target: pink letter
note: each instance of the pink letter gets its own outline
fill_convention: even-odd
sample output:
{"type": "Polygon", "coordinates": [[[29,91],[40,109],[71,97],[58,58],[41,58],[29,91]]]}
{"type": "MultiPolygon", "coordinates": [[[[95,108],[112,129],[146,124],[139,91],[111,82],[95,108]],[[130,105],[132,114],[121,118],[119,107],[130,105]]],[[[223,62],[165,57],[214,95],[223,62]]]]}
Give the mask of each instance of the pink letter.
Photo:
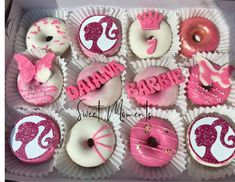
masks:
{"type": "Polygon", "coordinates": [[[177,85],[178,84],[183,83],[184,82],[186,78],[184,77],[180,68],[176,68],[178,69],[171,70],[171,74],[177,85]]]}
{"type": "Polygon", "coordinates": [[[166,73],[164,73],[157,76],[159,82],[161,86],[161,90],[165,89],[166,88],[171,86],[170,81],[168,78],[166,73]]]}
{"type": "Polygon", "coordinates": [[[123,71],[127,68],[121,64],[120,64],[116,61],[111,61],[109,64],[112,68],[115,73],[116,76],[120,75],[122,71],[123,71]]]}
{"type": "Polygon", "coordinates": [[[92,74],[92,80],[96,87],[96,88],[100,88],[101,86],[102,85],[107,82],[106,81],[102,76],[101,76],[99,72],[96,72],[92,74]]]}
{"type": "Polygon", "coordinates": [[[157,78],[153,77],[149,78],[145,80],[147,85],[150,90],[151,94],[152,94],[161,90],[160,85],[158,82],[157,78]]]}
{"type": "Polygon", "coordinates": [[[84,80],[79,80],[77,83],[80,94],[80,96],[82,96],[86,94],[90,91],[90,89],[86,84],[84,80]]]}
{"type": "Polygon", "coordinates": [[[78,87],[73,86],[70,86],[66,87],[66,93],[71,100],[74,100],[79,97],[79,92],[77,88],[78,87]]]}
{"type": "Polygon", "coordinates": [[[147,86],[144,80],[142,80],[138,82],[137,85],[139,90],[139,94],[140,96],[144,96],[150,94],[151,92],[147,86]]]}
{"type": "Polygon", "coordinates": [[[125,87],[126,93],[127,91],[128,98],[130,98],[130,99],[135,97],[138,96],[138,89],[136,89],[136,83],[134,82],[132,83],[127,83],[125,87]]]}

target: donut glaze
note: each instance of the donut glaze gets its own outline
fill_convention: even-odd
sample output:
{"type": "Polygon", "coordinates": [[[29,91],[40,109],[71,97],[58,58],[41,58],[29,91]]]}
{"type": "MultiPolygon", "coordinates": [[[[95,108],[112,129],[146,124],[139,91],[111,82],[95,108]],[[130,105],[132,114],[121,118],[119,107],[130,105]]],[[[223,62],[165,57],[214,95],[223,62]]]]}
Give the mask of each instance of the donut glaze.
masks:
{"type": "Polygon", "coordinates": [[[173,157],[176,153],[178,144],[177,136],[172,126],[162,119],[154,117],[150,118],[152,119],[146,121],[146,118],[144,118],[139,121],[131,128],[130,135],[130,151],[135,160],[139,163],[145,166],[154,167],[160,167],[167,164],[173,157]]]}
{"type": "Polygon", "coordinates": [[[16,157],[23,162],[33,164],[40,163],[44,162],[48,160],[53,156],[58,145],[60,140],[60,135],[59,128],[51,118],[42,114],[31,114],[21,118],[19,121],[17,121],[11,132],[9,141],[11,150],[16,157]]]}
{"type": "Polygon", "coordinates": [[[73,161],[77,164],[84,167],[95,167],[105,163],[112,154],[115,146],[115,142],[116,142],[114,133],[111,126],[104,122],[104,121],[97,118],[84,118],[75,124],[70,131],[68,137],[66,144],[66,149],[68,154],[73,161]]]}
{"type": "MultiPolygon", "coordinates": [[[[98,89],[95,90],[90,92],[85,95],[81,96],[80,99],[85,104],[89,106],[93,106],[97,107],[98,105],[99,100],[100,102],[100,106],[103,107],[107,107],[112,105],[116,101],[120,98],[122,90],[122,84],[120,76],[117,76],[112,78],[98,89]]],[[[80,80],[85,79],[89,76],[90,76],[97,71],[101,70],[101,68],[105,66],[105,63],[92,63],[92,64],[88,66],[79,73],[77,80],[77,82],[80,80]]]]}
{"type": "MultiPolygon", "coordinates": [[[[204,86],[201,80],[200,81],[200,76],[199,65],[197,64],[190,68],[190,75],[187,87],[187,95],[190,100],[194,103],[201,106],[215,106],[219,104],[223,104],[227,99],[229,95],[231,90],[230,86],[226,88],[222,87],[220,83],[216,82],[213,81],[209,86],[204,86]]],[[[214,68],[218,70],[222,67],[218,66],[220,65],[212,64],[214,68]]],[[[208,74],[209,72],[208,70],[207,74],[208,78],[212,76],[208,74]]]]}
{"type": "Polygon", "coordinates": [[[197,118],[188,128],[187,135],[187,141],[190,153],[193,158],[198,162],[203,165],[211,167],[221,167],[227,165],[234,159],[235,155],[235,129],[223,118],[217,116],[211,115],[202,115],[197,118]]]}
{"type": "Polygon", "coordinates": [[[111,56],[118,52],[119,49],[121,45],[122,34],[121,30],[121,26],[120,22],[116,19],[112,17],[103,15],[95,15],[87,18],[82,22],[79,28],[78,39],[80,46],[83,51],[88,57],[92,57],[96,54],[103,54],[107,56],[111,56]]]}
{"type": "Polygon", "coordinates": [[[25,55],[21,54],[16,54],[14,57],[18,64],[19,73],[18,75],[17,84],[18,90],[22,98],[27,102],[34,105],[39,106],[44,106],[50,104],[56,100],[60,95],[62,90],[63,84],[63,77],[61,72],[59,68],[55,65],[52,64],[55,59],[55,53],[49,53],[40,60],[29,60],[25,55]]]}
{"type": "MultiPolygon", "coordinates": [[[[136,96],[135,99],[138,105],[143,106],[145,106],[147,101],[149,106],[167,107],[175,104],[178,97],[178,85],[175,86],[166,88],[164,90],[151,94],[144,96],[136,96]]],[[[147,67],[137,74],[134,79],[134,82],[138,82],[144,79],[145,79],[165,73],[169,71],[167,68],[161,67],[147,67]]]]}
{"type": "Polygon", "coordinates": [[[219,44],[220,40],[220,34],[218,29],[214,23],[207,19],[200,17],[194,17],[187,19],[181,23],[180,28],[180,33],[179,31],[181,42],[182,42],[181,46],[181,50],[180,53],[184,56],[188,58],[191,58],[193,54],[195,54],[198,52],[212,52],[216,50],[219,44]]]}
{"type": "Polygon", "coordinates": [[[55,53],[57,55],[63,55],[70,45],[69,40],[67,33],[67,28],[65,24],[62,20],[55,18],[50,17],[46,17],[46,18],[41,19],[34,23],[33,24],[29,29],[26,36],[26,45],[28,50],[34,48],[34,49],[39,48],[47,51],[51,51],[55,53]]]}
{"type": "Polygon", "coordinates": [[[130,47],[134,54],[140,58],[158,58],[162,56],[170,49],[172,42],[172,33],[171,29],[169,25],[166,21],[161,19],[162,20],[158,21],[158,16],[162,16],[156,12],[155,11],[154,16],[156,15],[156,19],[154,21],[159,23],[159,27],[155,28],[146,28],[148,29],[143,28],[143,26],[144,22],[149,22],[147,17],[145,21],[143,17],[143,22],[141,22],[140,19],[136,19],[131,25],[129,29],[129,43],[130,47]]]}

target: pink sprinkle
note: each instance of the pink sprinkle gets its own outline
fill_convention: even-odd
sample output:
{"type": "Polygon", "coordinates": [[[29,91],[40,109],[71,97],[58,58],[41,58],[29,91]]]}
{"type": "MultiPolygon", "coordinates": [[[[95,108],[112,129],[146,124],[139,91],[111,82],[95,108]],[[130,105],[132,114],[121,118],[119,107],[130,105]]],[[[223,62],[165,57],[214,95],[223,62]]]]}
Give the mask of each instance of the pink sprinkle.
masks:
{"type": "Polygon", "coordinates": [[[48,22],[46,21],[44,22],[42,23],[44,24],[48,24],[48,22]]]}
{"type": "Polygon", "coordinates": [[[46,50],[48,49],[49,45],[47,45],[43,48],[46,50]]]}
{"type": "Polygon", "coordinates": [[[64,34],[66,33],[59,30],[57,30],[57,33],[60,34],[64,34]]]}
{"type": "Polygon", "coordinates": [[[61,42],[58,40],[54,40],[55,43],[61,42]]]}
{"type": "Polygon", "coordinates": [[[65,39],[69,38],[67,36],[63,36],[64,40],[65,39]]]}
{"type": "Polygon", "coordinates": [[[40,27],[38,25],[37,28],[38,32],[40,32],[40,27]]]}
{"type": "Polygon", "coordinates": [[[58,20],[52,20],[54,21],[50,24],[60,24],[62,23],[58,20]]]}
{"type": "Polygon", "coordinates": [[[29,33],[33,34],[37,34],[37,32],[35,31],[29,33]]]}
{"type": "Polygon", "coordinates": [[[36,46],[34,45],[31,46],[35,49],[36,49],[36,46]]]}
{"type": "Polygon", "coordinates": [[[66,43],[61,43],[58,45],[64,45],[66,43]]]}
{"type": "Polygon", "coordinates": [[[58,26],[54,26],[58,29],[61,27],[58,26]]]}

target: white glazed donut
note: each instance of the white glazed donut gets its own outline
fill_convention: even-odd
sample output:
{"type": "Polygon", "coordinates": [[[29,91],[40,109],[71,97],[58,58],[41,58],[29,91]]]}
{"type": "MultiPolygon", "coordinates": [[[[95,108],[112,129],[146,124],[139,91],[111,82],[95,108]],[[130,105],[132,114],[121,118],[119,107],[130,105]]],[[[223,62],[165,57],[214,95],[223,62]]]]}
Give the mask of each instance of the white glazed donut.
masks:
{"type": "Polygon", "coordinates": [[[29,29],[26,36],[26,43],[27,49],[38,48],[45,50],[49,50],[53,51],[57,55],[62,55],[68,48],[70,44],[69,43],[69,38],[68,38],[66,25],[62,20],[50,17],[46,17],[46,18],[41,19],[33,24],[29,29]]]}
{"type": "Polygon", "coordinates": [[[93,167],[98,166],[106,162],[113,152],[115,145],[115,136],[111,126],[103,121],[96,118],[84,118],[75,124],[69,132],[66,144],[66,149],[68,154],[73,161],[77,164],[84,167],[93,167]]]}
{"type": "Polygon", "coordinates": [[[62,74],[60,70],[53,62],[55,59],[55,53],[47,53],[41,60],[37,60],[37,62],[28,59],[25,55],[21,54],[16,54],[13,59],[17,60],[19,72],[17,82],[18,90],[23,99],[27,102],[34,105],[41,106],[48,105],[54,101],[60,96],[63,85],[63,78],[62,74]]]}
{"type": "MultiPolygon", "coordinates": [[[[100,106],[102,107],[106,107],[110,106],[115,103],[114,102],[118,100],[121,95],[122,88],[122,84],[120,76],[116,76],[111,79],[100,88],[91,92],[90,92],[85,95],[80,97],[80,101],[81,99],[83,103],[89,106],[96,106],[98,105],[98,101],[100,101],[100,106]]],[[[81,80],[86,78],[86,77],[90,76],[94,73],[101,70],[101,68],[105,66],[105,63],[93,63],[81,71],[79,75],[77,80],[81,80]]]]}
{"type": "MultiPolygon", "coordinates": [[[[150,26],[150,28],[143,28],[145,21],[149,21],[143,19],[141,23],[138,17],[131,25],[129,31],[129,43],[130,47],[134,54],[140,58],[158,58],[162,56],[170,49],[172,42],[172,32],[170,27],[168,23],[164,20],[160,20],[160,21],[156,19],[156,23],[158,21],[159,21],[159,26],[159,28],[151,28],[151,26],[157,26],[151,24],[146,26],[150,26]]],[[[140,13],[138,16],[142,16],[140,13]]],[[[157,14],[157,12],[154,13],[157,14]]],[[[145,18],[148,19],[148,17],[145,18]]]]}

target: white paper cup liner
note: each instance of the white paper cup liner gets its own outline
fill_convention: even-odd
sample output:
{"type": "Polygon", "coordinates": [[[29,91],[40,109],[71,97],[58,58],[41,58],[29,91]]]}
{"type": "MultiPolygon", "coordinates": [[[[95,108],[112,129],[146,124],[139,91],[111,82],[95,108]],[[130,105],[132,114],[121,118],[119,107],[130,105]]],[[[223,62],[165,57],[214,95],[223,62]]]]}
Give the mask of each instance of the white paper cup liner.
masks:
{"type": "Polygon", "coordinates": [[[24,15],[20,23],[18,32],[16,34],[14,48],[15,52],[18,53],[26,51],[26,35],[28,30],[35,21],[36,23],[36,21],[46,17],[54,17],[63,20],[65,22],[69,15],[69,14],[68,10],[64,9],[51,9],[47,8],[49,9],[35,9],[28,12],[24,15]]]}
{"type": "MultiPolygon", "coordinates": [[[[93,63],[106,63],[110,62],[114,60],[120,63],[125,66],[126,66],[126,61],[121,57],[116,57],[118,56],[112,57],[108,57],[108,58],[103,55],[97,55],[93,57],[85,60],[80,58],[81,59],[76,58],[76,57],[71,60],[67,65],[67,73],[65,79],[65,87],[78,84],[77,83],[77,78],[80,72],[84,69],[89,65],[93,63]]],[[[66,94],[66,102],[64,106],[64,107],[68,109],[68,108],[77,110],[78,103],[80,102],[80,98],[76,99],[73,101],[69,98],[68,98],[66,94]]],[[[123,99],[123,97],[125,90],[124,88],[126,71],[125,69],[121,74],[121,79],[123,88],[122,89],[122,93],[121,97],[114,103],[115,106],[115,103],[123,102],[125,105],[127,102],[127,100],[123,99]]],[[[89,106],[81,102],[79,105],[82,110],[86,110],[91,109],[96,110],[96,108],[94,107],[89,106]]],[[[105,107],[107,108],[101,108],[104,110],[110,107],[105,107]]],[[[109,89],[113,89],[115,88],[111,88],[109,89]]],[[[97,105],[98,107],[98,102],[97,105]]]]}
{"type": "MultiPolygon", "coordinates": [[[[235,159],[233,159],[231,163],[228,165],[222,167],[218,167],[218,168],[204,166],[193,159],[190,154],[189,154],[187,158],[188,162],[187,170],[187,174],[195,179],[200,180],[204,180],[224,178],[231,175],[235,174],[235,159]]],[[[206,108],[202,107],[196,108],[192,110],[189,110],[187,114],[183,116],[184,121],[186,124],[186,130],[188,129],[187,128],[199,115],[204,114],[215,114],[219,115],[223,117],[229,118],[233,125],[234,127],[235,125],[235,110],[232,108],[230,108],[225,105],[222,106],[212,107],[211,108],[207,107],[206,108]]]]}
{"type": "MultiPolygon", "coordinates": [[[[8,67],[6,75],[6,100],[9,107],[17,109],[18,108],[27,108],[34,107],[32,108],[37,108],[40,106],[35,106],[31,104],[26,102],[21,96],[19,93],[17,86],[17,79],[19,72],[17,62],[16,62],[13,57],[8,67]]],[[[59,96],[55,101],[48,105],[44,106],[41,107],[45,108],[49,108],[50,107],[56,110],[60,110],[65,103],[65,94],[64,83],[62,89],[60,96],[59,96]]],[[[47,53],[43,50],[37,49],[31,49],[23,53],[30,59],[35,60],[36,60],[43,57],[47,53]]],[[[59,58],[61,57],[57,56],[55,61],[54,64],[58,66],[62,73],[63,79],[63,83],[65,82],[65,78],[67,74],[66,69],[66,63],[63,58],[59,58]]]]}
{"type": "MultiPolygon", "coordinates": [[[[148,67],[157,66],[168,68],[170,70],[176,69],[177,68],[181,68],[182,72],[186,79],[185,78],[185,82],[178,85],[179,90],[178,93],[178,97],[176,101],[175,105],[167,107],[162,107],[162,109],[176,109],[177,111],[186,112],[187,108],[186,91],[186,84],[188,80],[189,73],[187,68],[182,67],[178,67],[174,58],[170,56],[166,56],[159,59],[152,59],[140,60],[133,62],[129,63],[131,64],[131,69],[133,73],[128,77],[130,78],[126,79],[126,83],[132,82],[136,74],[137,74],[143,70],[148,67]]],[[[124,92],[124,98],[128,100],[129,104],[130,105],[132,109],[136,109],[137,107],[141,107],[136,103],[135,99],[129,99],[126,92],[124,92]]],[[[159,107],[155,107],[157,108],[161,108],[160,105],[159,107]]]]}
{"type": "Polygon", "coordinates": [[[88,17],[94,15],[105,15],[113,17],[119,20],[120,20],[121,25],[122,29],[122,44],[118,52],[114,55],[112,56],[126,56],[127,52],[127,37],[126,39],[127,23],[128,19],[127,18],[126,11],[127,10],[116,7],[104,6],[84,6],[73,11],[66,22],[68,27],[68,33],[70,37],[70,39],[72,43],[72,51],[73,57],[78,56],[78,55],[82,58],[87,58],[87,57],[83,52],[77,40],[79,28],[82,22],[88,17]]]}
{"type": "Polygon", "coordinates": [[[18,159],[15,157],[10,148],[9,143],[9,136],[11,128],[13,127],[15,122],[20,118],[26,115],[34,113],[39,113],[44,114],[52,118],[57,124],[60,130],[60,142],[57,149],[55,151],[56,154],[61,146],[64,140],[65,130],[64,121],[60,118],[58,113],[51,109],[46,109],[32,108],[30,109],[19,109],[16,111],[10,111],[11,115],[6,122],[6,128],[5,149],[5,166],[6,172],[11,174],[30,177],[42,177],[47,175],[54,170],[55,164],[55,155],[49,160],[40,164],[27,164],[22,162],[18,159]]]}
{"type": "Polygon", "coordinates": [[[224,17],[222,12],[221,11],[217,9],[199,8],[182,8],[177,11],[178,16],[179,15],[181,22],[189,18],[196,17],[200,17],[205,18],[213,22],[217,27],[220,33],[220,42],[216,51],[221,52],[228,52],[229,50],[229,29],[228,25],[226,21],[223,17],[224,17]]]}
{"type": "Polygon", "coordinates": [[[178,147],[177,152],[170,162],[164,166],[160,167],[147,167],[140,164],[133,158],[130,152],[129,145],[129,140],[130,130],[138,121],[146,116],[146,109],[137,109],[131,112],[133,115],[135,111],[142,116],[132,117],[126,118],[122,124],[122,129],[121,129],[124,140],[127,147],[127,152],[122,166],[127,173],[140,179],[147,180],[164,180],[179,176],[181,174],[186,170],[186,153],[185,144],[184,129],[182,119],[179,113],[174,110],[149,109],[148,112],[152,115],[150,116],[156,117],[167,120],[171,124],[175,130],[177,134],[178,138],[178,147]]]}
{"type": "MultiPolygon", "coordinates": [[[[105,121],[112,126],[115,134],[116,140],[116,145],[113,153],[107,161],[103,164],[99,166],[91,168],[87,168],[79,166],[78,164],[74,163],[67,153],[65,146],[67,144],[64,144],[64,145],[60,151],[55,155],[56,161],[56,168],[59,172],[60,173],[70,178],[78,179],[84,179],[88,180],[95,179],[102,179],[107,178],[114,174],[119,170],[121,165],[124,158],[125,151],[125,147],[123,143],[123,140],[121,136],[120,127],[121,129],[120,122],[121,122],[118,115],[114,114],[113,113],[107,122],[107,113],[105,112],[101,112],[99,116],[101,117],[99,118],[105,121]]],[[[66,123],[66,127],[65,142],[66,140],[68,135],[67,135],[71,128],[78,122],[77,119],[77,113],[69,109],[65,112],[62,112],[60,115],[65,123],[66,123]]]]}
{"type": "MultiPolygon", "coordinates": [[[[222,66],[226,64],[230,64],[230,57],[228,53],[210,53],[212,52],[207,53],[203,52],[204,53],[198,53],[194,55],[193,56],[189,61],[184,63],[183,65],[189,68],[197,64],[198,64],[196,58],[198,56],[204,57],[205,58],[211,62],[220,66],[222,66]]],[[[233,72],[231,79],[231,90],[226,102],[225,103],[226,105],[235,107],[235,73],[233,72]]]]}
{"type": "MultiPolygon", "coordinates": [[[[163,14],[164,15],[164,19],[170,26],[172,33],[172,43],[170,49],[162,56],[173,56],[177,55],[180,49],[180,43],[181,45],[180,39],[178,35],[179,31],[179,18],[177,14],[173,11],[165,9],[161,9],[151,8],[153,9],[147,8],[136,8],[134,9],[128,9],[127,11],[129,19],[129,26],[137,19],[137,15],[141,13],[145,12],[149,10],[153,10],[158,11],[158,12],[163,14]]],[[[131,51],[131,48],[129,48],[128,52],[128,56],[134,59],[136,59],[136,58],[135,54],[131,51]]],[[[130,45],[129,42],[129,38],[128,41],[128,45],[130,45]]],[[[129,35],[129,32],[128,33],[129,35]]]]}

